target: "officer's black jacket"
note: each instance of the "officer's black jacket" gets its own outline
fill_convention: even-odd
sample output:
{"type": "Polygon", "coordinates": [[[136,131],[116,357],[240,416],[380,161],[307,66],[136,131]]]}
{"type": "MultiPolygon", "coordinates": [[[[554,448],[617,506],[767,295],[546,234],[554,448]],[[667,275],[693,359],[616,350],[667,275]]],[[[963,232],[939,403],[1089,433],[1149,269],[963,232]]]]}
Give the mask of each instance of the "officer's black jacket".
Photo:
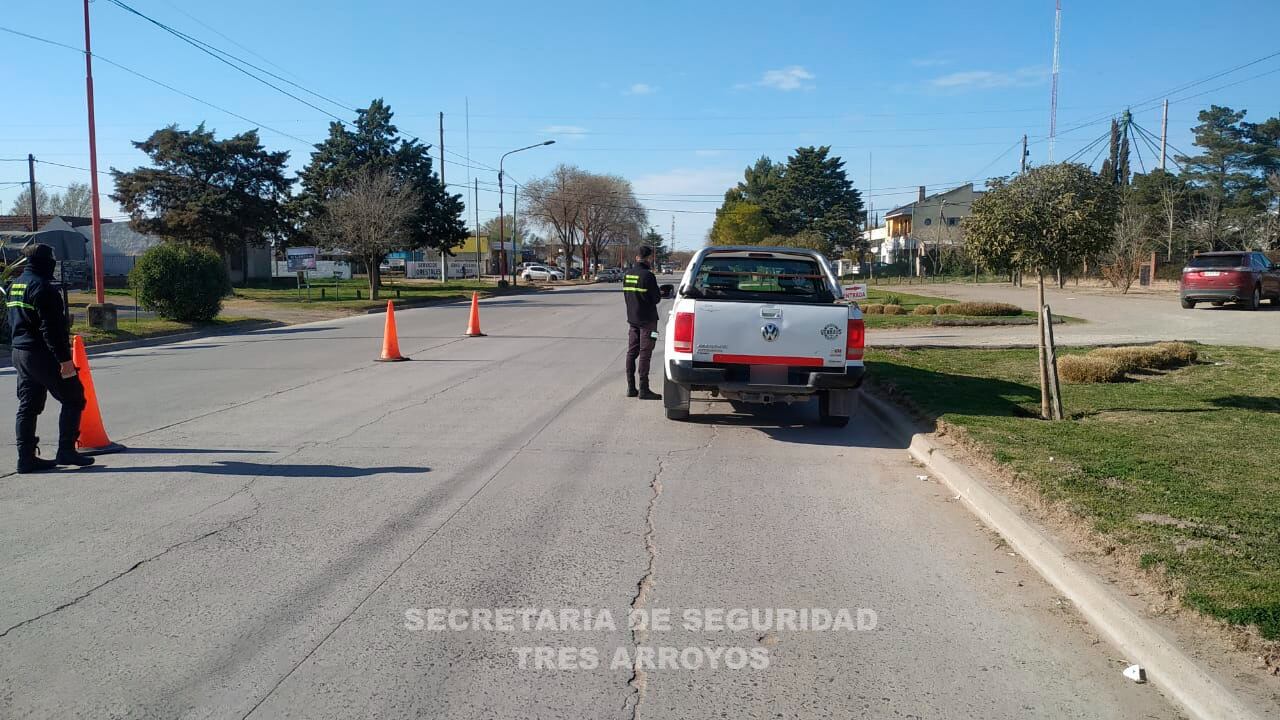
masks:
{"type": "Polygon", "coordinates": [[[60,292],[54,286],[51,278],[40,275],[29,268],[10,285],[5,299],[14,349],[33,351],[48,350],[60,363],[72,360],[67,322],[60,292]]]}
{"type": "Polygon", "coordinates": [[[623,288],[626,305],[628,324],[639,325],[659,320],[657,308],[661,300],[660,290],[657,281],[648,264],[638,261],[633,267],[627,269],[623,279],[623,288]]]}

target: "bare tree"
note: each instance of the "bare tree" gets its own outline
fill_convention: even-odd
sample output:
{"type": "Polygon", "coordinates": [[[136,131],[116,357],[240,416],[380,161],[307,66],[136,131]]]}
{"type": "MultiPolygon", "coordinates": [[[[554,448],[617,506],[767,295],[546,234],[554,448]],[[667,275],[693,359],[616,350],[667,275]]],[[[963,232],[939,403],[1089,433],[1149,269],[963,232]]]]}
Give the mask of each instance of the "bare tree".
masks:
{"type": "Polygon", "coordinates": [[[534,223],[548,231],[554,239],[560,242],[567,267],[572,261],[579,237],[579,219],[584,207],[582,201],[582,183],[586,173],[575,166],[560,164],[547,176],[528,183],[524,188],[529,208],[528,215],[534,223]]]}
{"type": "Polygon", "coordinates": [[[577,222],[582,243],[582,253],[584,272],[598,263],[605,246],[638,240],[644,231],[647,214],[636,198],[630,182],[619,176],[586,174],[579,183],[584,192],[580,197],[583,206],[577,222]]]}
{"type": "Polygon", "coordinates": [[[391,172],[384,170],[360,174],[338,194],[326,202],[326,220],[320,234],[335,247],[344,248],[363,260],[368,268],[371,299],[379,299],[380,276],[379,266],[389,253],[412,243],[411,221],[422,199],[410,186],[400,184],[391,172]]]}
{"type": "Polygon", "coordinates": [[[1184,255],[1189,256],[1196,252],[1213,250],[1224,243],[1225,220],[1222,210],[1221,198],[1211,193],[1200,192],[1192,199],[1187,235],[1184,241],[1184,255]]]}
{"type": "Polygon", "coordinates": [[[92,211],[91,188],[87,183],[72,182],[67,187],[65,192],[60,194],[55,193],[50,196],[50,208],[52,214],[79,217],[86,217],[91,215],[92,211]]]}
{"type": "Polygon", "coordinates": [[[1114,240],[1112,246],[1103,254],[1102,271],[1103,275],[1112,285],[1127,294],[1133,283],[1139,276],[1143,264],[1149,255],[1148,232],[1149,217],[1130,202],[1124,202],[1114,229],[1114,240]]]}

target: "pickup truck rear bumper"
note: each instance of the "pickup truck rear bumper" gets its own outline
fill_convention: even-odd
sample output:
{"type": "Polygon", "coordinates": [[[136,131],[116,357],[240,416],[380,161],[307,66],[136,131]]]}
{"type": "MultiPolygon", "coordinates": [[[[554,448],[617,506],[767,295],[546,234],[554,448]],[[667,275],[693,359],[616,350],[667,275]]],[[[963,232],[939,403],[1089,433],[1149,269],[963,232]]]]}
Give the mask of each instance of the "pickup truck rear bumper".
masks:
{"type": "Polygon", "coordinates": [[[756,385],[729,379],[729,369],[722,367],[695,367],[691,361],[683,360],[669,361],[669,376],[674,383],[695,388],[702,387],[730,390],[779,393],[780,394],[809,392],[828,389],[854,389],[860,387],[866,370],[863,366],[847,366],[844,372],[809,372],[804,385],[756,385]]]}

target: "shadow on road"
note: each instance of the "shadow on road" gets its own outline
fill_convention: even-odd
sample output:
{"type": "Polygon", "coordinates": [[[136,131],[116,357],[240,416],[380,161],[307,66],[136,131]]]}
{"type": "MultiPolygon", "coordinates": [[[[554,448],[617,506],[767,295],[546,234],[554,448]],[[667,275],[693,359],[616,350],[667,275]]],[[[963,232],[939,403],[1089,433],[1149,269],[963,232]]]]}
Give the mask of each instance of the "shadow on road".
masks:
{"type": "Polygon", "coordinates": [[[339,329],[337,326],[322,326],[318,327],[312,326],[306,327],[284,327],[280,328],[256,331],[249,333],[250,336],[269,335],[294,334],[316,332],[320,332],[339,329]]]}
{"type": "Polygon", "coordinates": [[[366,468],[336,465],[276,464],[233,461],[219,461],[211,465],[170,465],[147,467],[124,467],[94,466],[110,472],[133,473],[191,473],[228,476],[302,478],[354,478],[385,474],[416,474],[430,472],[430,468],[405,466],[371,467],[366,468]]]}
{"type": "Polygon", "coordinates": [[[688,422],[696,424],[749,428],[757,430],[772,440],[790,444],[844,447],[903,449],[906,445],[887,436],[873,417],[863,409],[858,410],[844,429],[820,426],[816,401],[791,405],[779,404],[753,407],[746,412],[736,412],[728,401],[707,401],[694,398],[693,409],[688,422]]]}
{"type": "Polygon", "coordinates": [[[267,450],[237,449],[180,448],[166,448],[134,447],[130,446],[126,449],[128,454],[270,454],[274,451],[267,450]]]}

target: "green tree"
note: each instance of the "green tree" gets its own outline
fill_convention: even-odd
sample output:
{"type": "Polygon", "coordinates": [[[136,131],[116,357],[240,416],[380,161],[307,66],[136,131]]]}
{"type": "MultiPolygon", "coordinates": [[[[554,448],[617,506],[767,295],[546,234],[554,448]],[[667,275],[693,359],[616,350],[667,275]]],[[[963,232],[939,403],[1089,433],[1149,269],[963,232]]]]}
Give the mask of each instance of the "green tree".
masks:
{"type": "Polygon", "coordinates": [[[1200,123],[1192,129],[1195,136],[1194,145],[1201,149],[1201,153],[1193,156],[1178,156],[1177,160],[1182,166],[1184,179],[1208,193],[1220,206],[1224,215],[1233,218],[1241,218],[1253,215],[1264,209],[1266,202],[1265,176],[1258,165],[1270,161],[1270,156],[1259,143],[1274,127],[1270,124],[1253,125],[1242,122],[1247,112],[1215,105],[1199,113],[1200,123]]]}
{"type": "Polygon", "coordinates": [[[1059,163],[1034,168],[1007,183],[999,183],[973,203],[971,216],[966,220],[966,250],[975,258],[992,268],[1008,268],[1037,273],[1040,321],[1042,417],[1060,417],[1060,408],[1051,408],[1049,401],[1049,376],[1043,330],[1044,273],[1059,267],[1071,267],[1085,259],[1097,257],[1112,244],[1119,205],[1118,191],[1109,180],[1096,175],[1083,164],[1059,163]]]}
{"type": "Polygon", "coordinates": [[[1129,127],[1132,121],[1127,111],[1122,122],[1115,119],[1111,121],[1109,157],[1103,163],[1100,175],[1118,186],[1128,185],[1130,181],[1130,158],[1129,127]]]}
{"type": "Polygon", "coordinates": [[[313,232],[323,226],[327,201],[343,193],[361,179],[389,171],[397,189],[408,191],[417,202],[401,249],[430,249],[449,253],[466,239],[465,209],[461,195],[450,194],[434,171],[428,145],[403,137],[393,122],[393,111],[382,99],[376,99],[365,109],[358,110],[356,120],[351,126],[338,122],[330,122],[328,138],[317,145],[307,166],[299,173],[302,189],[295,209],[305,232],[313,232]]]}
{"type": "Polygon", "coordinates": [[[766,205],[766,213],[772,215],[771,225],[775,234],[796,235],[807,229],[821,234],[835,252],[864,244],[860,237],[860,232],[864,210],[861,194],[853,187],[846,174],[843,160],[831,155],[829,146],[799,148],[788,160],[772,210],[766,205]]]}
{"type": "Polygon", "coordinates": [[[220,140],[202,124],[190,131],[179,130],[176,125],[156,131],[146,140],[132,144],[149,156],[154,166],[126,172],[112,169],[116,191],[110,196],[129,213],[133,229],[166,239],[211,248],[225,259],[237,252],[245,260],[249,246],[267,244],[285,230],[284,204],[293,181],[284,176],[289,152],[268,152],[262,145],[255,130],[220,140]]]}
{"type": "Polygon", "coordinates": [[[732,204],[727,204],[717,211],[715,220],[709,234],[710,243],[714,245],[759,245],[772,231],[763,209],[758,205],[745,201],[732,204]]]}

